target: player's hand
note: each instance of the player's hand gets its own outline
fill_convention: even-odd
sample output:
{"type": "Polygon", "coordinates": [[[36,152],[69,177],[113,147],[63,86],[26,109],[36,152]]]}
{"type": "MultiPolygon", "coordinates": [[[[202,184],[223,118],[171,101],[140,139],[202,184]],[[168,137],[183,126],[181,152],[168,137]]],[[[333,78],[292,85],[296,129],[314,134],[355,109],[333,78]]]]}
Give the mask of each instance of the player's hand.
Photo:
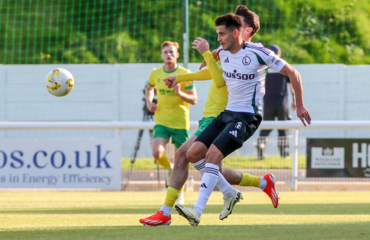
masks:
{"type": "Polygon", "coordinates": [[[204,59],[199,68],[200,71],[204,66],[205,68],[207,65],[205,60],[204,59]]]}
{"type": "Polygon", "coordinates": [[[154,112],[155,112],[157,108],[157,104],[153,102],[147,102],[147,107],[149,111],[154,112]]]}
{"type": "Polygon", "coordinates": [[[178,84],[174,86],[173,89],[176,94],[180,94],[179,93],[181,89],[181,88],[180,84],[178,84]]]}
{"type": "Polygon", "coordinates": [[[303,106],[302,107],[298,107],[297,110],[297,115],[300,119],[302,122],[305,127],[306,125],[306,121],[310,126],[311,122],[311,118],[309,113],[307,109],[303,106]]]}
{"type": "Polygon", "coordinates": [[[176,86],[178,83],[176,79],[175,75],[172,75],[164,79],[163,80],[168,88],[172,88],[176,86]]]}
{"type": "Polygon", "coordinates": [[[199,37],[197,38],[193,41],[193,44],[192,48],[197,50],[198,52],[202,54],[207,51],[209,50],[209,45],[207,41],[204,39],[199,37]]]}

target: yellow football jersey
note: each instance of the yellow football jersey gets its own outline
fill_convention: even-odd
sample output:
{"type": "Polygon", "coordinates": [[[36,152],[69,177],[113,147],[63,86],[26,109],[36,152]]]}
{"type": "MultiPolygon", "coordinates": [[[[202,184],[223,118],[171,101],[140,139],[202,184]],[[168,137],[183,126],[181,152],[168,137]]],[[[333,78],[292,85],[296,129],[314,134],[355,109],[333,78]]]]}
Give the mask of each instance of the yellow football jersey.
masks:
{"type": "MultiPolygon", "coordinates": [[[[157,108],[155,112],[155,124],[162,125],[170,128],[179,129],[189,129],[189,104],[183,100],[175,93],[173,89],[168,88],[164,82],[163,79],[173,75],[191,72],[187,69],[179,66],[173,71],[169,72],[165,71],[164,67],[153,69],[150,76],[149,81],[149,85],[153,87],[157,85],[157,95],[158,99],[157,108]]],[[[187,89],[193,89],[194,87],[193,82],[184,82],[180,83],[181,91],[186,92],[187,89]]]]}
{"type": "Polygon", "coordinates": [[[228,94],[227,87],[225,86],[221,88],[217,88],[217,87],[214,81],[212,81],[211,84],[210,88],[208,92],[208,95],[205,106],[203,110],[203,118],[213,117],[217,117],[226,107],[228,96],[228,94]]]}

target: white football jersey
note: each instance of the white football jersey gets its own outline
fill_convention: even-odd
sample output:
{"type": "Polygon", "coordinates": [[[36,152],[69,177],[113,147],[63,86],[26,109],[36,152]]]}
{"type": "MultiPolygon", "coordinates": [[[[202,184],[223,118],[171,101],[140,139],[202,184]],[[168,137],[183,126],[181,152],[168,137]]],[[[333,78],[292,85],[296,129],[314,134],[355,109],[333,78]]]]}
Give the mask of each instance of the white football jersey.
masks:
{"type": "Polygon", "coordinates": [[[226,83],[228,92],[228,102],[225,110],[236,112],[245,112],[262,114],[262,100],[265,93],[265,85],[266,69],[269,67],[279,72],[285,66],[286,61],[275,55],[273,51],[263,47],[263,45],[259,43],[254,43],[248,42],[237,53],[232,54],[228,51],[223,50],[222,46],[219,47],[217,52],[223,71],[223,77],[226,83]]]}

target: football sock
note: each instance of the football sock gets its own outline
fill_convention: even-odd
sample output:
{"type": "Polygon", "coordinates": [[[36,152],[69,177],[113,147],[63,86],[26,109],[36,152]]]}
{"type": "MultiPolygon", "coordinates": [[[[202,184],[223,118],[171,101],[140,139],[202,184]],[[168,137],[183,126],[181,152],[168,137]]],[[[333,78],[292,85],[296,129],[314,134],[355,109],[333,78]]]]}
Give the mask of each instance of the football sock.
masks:
{"type": "MultiPolygon", "coordinates": [[[[219,171],[219,177],[216,185],[220,191],[224,194],[225,197],[230,197],[234,195],[235,194],[235,190],[234,189],[227,181],[221,173],[219,171]]],[[[205,166],[206,164],[205,159],[203,159],[195,163],[192,163],[193,166],[203,175],[205,171],[205,166]]]]}
{"type": "Polygon", "coordinates": [[[168,217],[171,213],[171,211],[179,195],[179,193],[180,191],[174,188],[170,187],[167,188],[166,198],[164,204],[161,208],[160,210],[163,211],[163,214],[168,217]]]}
{"type": "Polygon", "coordinates": [[[242,173],[243,175],[241,182],[240,181],[239,186],[250,186],[259,187],[261,180],[261,178],[260,177],[251,175],[247,173],[242,173]]]}
{"type": "Polygon", "coordinates": [[[163,154],[163,156],[161,158],[157,159],[155,159],[159,165],[164,167],[164,168],[168,170],[171,169],[171,164],[169,160],[165,154],[163,154]]]}
{"type": "Polygon", "coordinates": [[[179,192],[184,192],[185,187],[185,183],[180,190],[179,192]]]}
{"type": "Polygon", "coordinates": [[[219,175],[219,168],[217,165],[210,163],[206,163],[205,166],[205,171],[203,175],[199,192],[198,198],[194,206],[194,207],[200,217],[210,196],[213,190],[216,185],[219,175]]]}
{"type": "Polygon", "coordinates": [[[203,175],[205,171],[205,166],[206,162],[205,159],[203,159],[195,163],[191,163],[195,169],[196,169],[201,173],[199,174],[203,175]]]}
{"type": "Polygon", "coordinates": [[[264,190],[264,189],[267,185],[267,180],[262,177],[260,179],[260,183],[258,187],[263,190],[264,190]]]}

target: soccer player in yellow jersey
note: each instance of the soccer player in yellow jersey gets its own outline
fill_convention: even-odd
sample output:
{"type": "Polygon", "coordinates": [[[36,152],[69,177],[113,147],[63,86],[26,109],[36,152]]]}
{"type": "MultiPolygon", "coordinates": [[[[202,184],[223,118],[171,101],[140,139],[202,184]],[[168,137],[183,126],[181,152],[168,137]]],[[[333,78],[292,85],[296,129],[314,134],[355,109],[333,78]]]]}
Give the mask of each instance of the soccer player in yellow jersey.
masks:
{"type": "MultiPolygon", "coordinates": [[[[170,225],[171,221],[171,216],[170,214],[175,202],[179,195],[179,190],[184,184],[188,176],[189,163],[186,157],[187,150],[191,147],[197,137],[204,128],[225,109],[227,102],[228,94],[226,86],[220,88],[219,83],[212,81],[208,94],[206,104],[203,110],[203,117],[199,122],[199,128],[197,132],[176,151],[175,158],[174,173],[170,182],[170,186],[167,190],[166,198],[164,204],[156,214],[146,218],[140,219],[140,222],[145,225],[157,226],[164,225],[170,225]]],[[[230,184],[242,186],[251,186],[261,188],[270,197],[275,208],[278,206],[278,197],[270,194],[271,191],[276,192],[275,182],[270,179],[270,174],[260,177],[251,175],[247,173],[242,173],[233,169],[222,167],[222,173],[225,178],[230,184]]],[[[213,52],[214,56],[204,56],[207,63],[208,69],[203,70],[193,73],[182,74],[168,77],[165,81],[171,84],[173,82],[180,82],[196,80],[210,80],[214,76],[220,76],[221,80],[223,71],[220,69],[220,65],[216,65],[213,59],[218,52],[213,52]]],[[[258,16],[246,7],[241,5],[236,8],[235,13],[243,20],[243,31],[248,35],[254,35],[260,28],[258,16]]],[[[234,188],[228,189],[224,186],[216,186],[224,193],[224,208],[222,217],[225,218],[230,214],[234,205],[227,211],[230,202],[234,204],[242,197],[240,192],[234,188]]],[[[205,165],[205,161],[200,161],[192,165],[203,175],[205,165]]],[[[200,68],[206,65],[203,63],[200,68]]]]}
{"type": "Polygon", "coordinates": [[[168,170],[166,181],[167,185],[171,178],[173,166],[165,154],[165,147],[171,137],[176,149],[180,147],[189,137],[189,103],[194,105],[197,101],[197,94],[193,84],[190,82],[184,82],[176,85],[173,89],[169,89],[162,80],[167,77],[174,74],[189,73],[189,70],[177,65],[177,60],[179,56],[178,50],[179,46],[177,42],[164,41],[161,48],[164,66],[160,68],[154,69],[151,73],[145,93],[147,109],[155,113],[155,122],[152,146],[152,152],[153,156],[160,166],[161,165],[168,170]],[[157,104],[153,102],[155,86],[157,89],[158,102],[157,104]]]}

